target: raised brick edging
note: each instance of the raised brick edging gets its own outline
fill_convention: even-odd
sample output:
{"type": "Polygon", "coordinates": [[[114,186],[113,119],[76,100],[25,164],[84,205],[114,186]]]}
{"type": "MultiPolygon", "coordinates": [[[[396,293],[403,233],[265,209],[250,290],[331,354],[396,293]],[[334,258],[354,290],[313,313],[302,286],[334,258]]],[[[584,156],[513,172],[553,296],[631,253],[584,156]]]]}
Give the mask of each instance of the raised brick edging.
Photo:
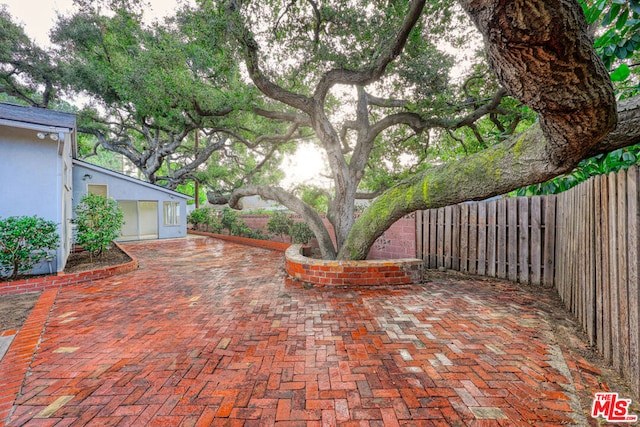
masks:
{"type": "Polygon", "coordinates": [[[292,244],[287,243],[265,240],[254,239],[236,236],[219,234],[194,230],[188,230],[189,234],[211,237],[240,244],[283,252],[285,252],[292,244]]]}
{"type": "Polygon", "coordinates": [[[4,426],[8,421],[16,397],[19,393],[36,350],[52,307],[58,294],[58,290],[50,289],[42,293],[26,320],[17,333],[6,354],[0,361],[0,427],[4,426]]]}
{"type": "Polygon", "coordinates": [[[129,254],[118,244],[114,242],[116,246],[131,258],[131,261],[119,265],[87,271],[67,274],[61,272],[56,275],[45,276],[8,282],[0,282],[0,295],[7,295],[18,294],[41,291],[60,287],[89,282],[110,277],[114,275],[127,273],[138,269],[138,260],[129,254]]]}
{"type": "Polygon", "coordinates": [[[405,285],[422,282],[423,277],[423,261],[418,259],[373,260],[355,261],[323,260],[310,258],[303,256],[303,245],[290,245],[285,253],[287,274],[294,279],[307,283],[324,286],[363,286],[386,285],[405,285]]]}

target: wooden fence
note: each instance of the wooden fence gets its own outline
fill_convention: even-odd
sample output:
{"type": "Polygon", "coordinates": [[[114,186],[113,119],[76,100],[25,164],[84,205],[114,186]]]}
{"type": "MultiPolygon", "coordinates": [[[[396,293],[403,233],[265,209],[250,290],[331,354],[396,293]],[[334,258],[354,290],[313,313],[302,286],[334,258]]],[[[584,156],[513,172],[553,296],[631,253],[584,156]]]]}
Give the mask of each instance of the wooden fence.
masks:
{"type": "Polygon", "coordinates": [[[629,378],[636,394],[640,395],[640,280],[638,272],[640,261],[639,170],[635,168],[606,176],[599,176],[565,193],[558,195],[557,209],[556,258],[555,285],[562,300],[582,325],[591,342],[614,368],[629,378]]]}
{"type": "Polygon", "coordinates": [[[422,215],[417,215],[417,248],[428,268],[444,268],[493,277],[504,278],[525,283],[553,285],[554,269],[555,197],[521,197],[449,206],[444,208],[422,211],[422,215]]]}
{"type": "Polygon", "coordinates": [[[635,166],[626,171],[594,178],[564,193],[554,196],[504,199],[452,206],[424,211],[417,216],[417,250],[429,268],[446,268],[537,285],[554,286],[566,306],[582,325],[590,341],[613,366],[629,380],[636,395],[640,396],[640,229],[640,171],[635,166]]]}

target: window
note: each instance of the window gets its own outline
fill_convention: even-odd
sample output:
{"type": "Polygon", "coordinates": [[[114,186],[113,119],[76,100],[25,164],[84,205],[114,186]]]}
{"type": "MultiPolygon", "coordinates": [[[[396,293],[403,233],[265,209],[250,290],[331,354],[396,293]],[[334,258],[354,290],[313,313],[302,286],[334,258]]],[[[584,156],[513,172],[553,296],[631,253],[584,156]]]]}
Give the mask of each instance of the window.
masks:
{"type": "Polygon", "coordinates": [[[92,194],[99,195],[104,197],[108,197],[107,186],[108,185],[98,184],[88,184],[88,194],[92,194]]]}
{"type": "Polygon", "coordinates": [[[163,202],[164,220],[164,225],[169,226],[176,225],[174,226],[180,225],[180,202],[163,202]]]}

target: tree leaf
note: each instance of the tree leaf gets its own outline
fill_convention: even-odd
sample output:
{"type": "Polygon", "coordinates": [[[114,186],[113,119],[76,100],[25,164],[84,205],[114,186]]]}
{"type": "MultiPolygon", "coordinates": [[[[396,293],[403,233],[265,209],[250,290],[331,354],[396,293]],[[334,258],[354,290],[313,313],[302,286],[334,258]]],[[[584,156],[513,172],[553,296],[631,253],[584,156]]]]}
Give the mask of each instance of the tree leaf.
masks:
{"type": "Polygon", "coordinates": [[[618,18],[616,22],[616,27],[619,31],[620,30],[624,27],[627,22],[629,15],[629,11],[628,9],[624,9],[618,18]]]}
{"type": "Polygon", "coordinates": [[[630,73],[630,69],[627,64],[621,64],[616,70],[612,72],[610,76],[612,81],[617,81],[617,82],[626,80],[629,77],[630,73]]]}
{"type": "Polygon", "coordinates": [[[605,15],[602,22],[602,26],[606,26],[610,25],[617,16],[621,9],[620,4],[614,4],[605,15]]]}

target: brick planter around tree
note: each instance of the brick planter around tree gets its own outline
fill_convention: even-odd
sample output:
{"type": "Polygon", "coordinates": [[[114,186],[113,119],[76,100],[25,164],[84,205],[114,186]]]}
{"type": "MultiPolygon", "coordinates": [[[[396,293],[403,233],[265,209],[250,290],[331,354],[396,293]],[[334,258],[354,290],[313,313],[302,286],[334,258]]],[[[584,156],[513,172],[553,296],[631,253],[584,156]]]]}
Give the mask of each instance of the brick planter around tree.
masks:
{"type": "Polygon", "coordinates": [[[303,255],[304,249],[303,245],[292,245],[286,251],[286,270],[289,276],[302,282],[323,286],[364,286],[387,285],[404,285],[421,282],[423,278],[423,261],[418,259],[371,260],[357,261],[351,261],[325,260],[310,258],[303,255]]]}

